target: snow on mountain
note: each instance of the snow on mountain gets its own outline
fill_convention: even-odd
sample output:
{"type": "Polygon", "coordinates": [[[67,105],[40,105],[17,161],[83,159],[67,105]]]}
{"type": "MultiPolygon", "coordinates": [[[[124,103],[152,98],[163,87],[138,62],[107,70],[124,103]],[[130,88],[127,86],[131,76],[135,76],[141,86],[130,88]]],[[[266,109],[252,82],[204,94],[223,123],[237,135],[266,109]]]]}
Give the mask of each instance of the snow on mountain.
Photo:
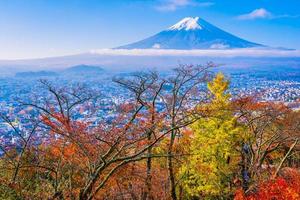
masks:
{"type": "Polygon", "coordinates": [[[184,30],[188,31],[189,30],[202,29],[202,28],[198,23],[199,17],[191,18],[193,17],[187,17],[183,19],[174,25],[169,28],[168,30],[184,30]]]}
{"type": "Polygon", "coordinates": [[[174,25],[163,31],[155,35],[140,41],[134,43],[119,47],[116,49],[182,49],[186,50],[195,49],[226,49],[243,48],[262,47],[266,46],[259,44],[242,39],[229,33],[224,31],[209,23],[201,18],[197,17],[186,17],[174,25]]]}

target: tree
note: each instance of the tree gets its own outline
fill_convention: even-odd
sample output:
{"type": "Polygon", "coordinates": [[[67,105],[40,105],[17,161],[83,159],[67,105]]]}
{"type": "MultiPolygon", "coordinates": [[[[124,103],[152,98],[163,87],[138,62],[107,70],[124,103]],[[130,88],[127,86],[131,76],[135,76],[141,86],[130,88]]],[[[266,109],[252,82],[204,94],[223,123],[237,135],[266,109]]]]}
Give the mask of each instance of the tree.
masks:
{"type": "MultiPolygon", "coordinates": [[[[169,184],[170,196],[173,200],[177,200],[176,187],[176,173],[174,163],[174,159],[177,155],[174,155],[174,147],[176,139],[181,135],[181,129],[192,123],[196,120],[204,116],[205,112],[195,112],[196,105],[200,105],[207,98],[206,93],[206,89],[201,86],[211,79],[211,73],[207,70],[214,66],[213,62],[208,64],[203,66],[183,65],[174,69],[172,74],[163,78],[159,78],[155,72],[135,74],[132,80],[127,79],[115,80],[120,84],[131,91],[134,95],[139,103],[143,105],[149,112],[148,122],[153,128],[147,132],[148,140],[155,135],[154,133],[159,132],[159,129],[155,128],[155,124],[159,121],[163,122],[168,130],[172,130],[168,134],[168,140],[164,138],[167,143],[167,148],[162,152],[167,158],[167,165],[169,184]],[[164,118],[158,118],[157,115],[158,111],[164,118]]],[[[149,187],[151,180],[149,175],[151,170],[151,158],[148,158],[147,163],[147,174],[146,184],[149,187]]],[[[148,154],[150,153],[152,149],[148,149],[148,154]]],[[[149,196],[149,188],[147,193],[149,196]]]]}
{"type": "Polygon", "coordinates": [[[244,124],[246,128],[242,136],[243,140],[243,144],[240,148],[241,160],[240,164],[241,168],[240,175],[242,182],[242,187],[245,192],[253,190],[256,186],[256,184],[272,174],[277,165],[287,153],[290,147],[299,137],[299,123],[295,121],[294,115],[295,117],[296,112],[294,112],[282,103],[268,102],[260,102],[253,97],[244,97],[238,99],[233,102],[234,107],[239,122],[244,124]]]}
{"type": "Polygon", "coordinates": [[[168,155],[167,160],[167,165],[169,177],[169,183],[170,195],[173,200],[177,200],[176,187],[176,175],[174,159],[174,147],[176,140],[181,134],[181,129],[175,128],[184,121],[189,121],[188,125],[192,123],[196,120],[205,116],[207,114],[204,112],[195,112],[196,104],[200,105],[207,100],[206,91],[202,86],[210,80],[212,74],[207,70],[215,66],[213,63],[209,63],[204,66],[199,65],[199,66],[188,65],[179,67],[174,70],[175,71],[174,75],[168,78],[167,83],[169,89],[166,94],[162,97],[166,110],[168,122],[172,130],[169,136],[169,140],[167,152],[168,155]]]}
{"type": "Polygon", "coordinates": [[[277,200],[286,200],[284,199],[296,200],[300,199],[300,173],[298,170],[290,168],[283,168],[280,173],[280,176],[276,177],[277,178],[262,181],[259,183],[257,188],[253,191],[249,192],[246,195],[243,190],[238,190],[235,194],[235,200],[257,200],[261,199],[270,200],[276,199],[277,200]]]}
{"type": "MultiPolygon", "coordinates": [[[[166,81],[161,79],[160,78],[157,72],[150,72],[148,73],[141,73],[132,75],[130,78],[125,79],[119,78],[115,78],[114,81],[126,89],[133,93],[135,97],[137,102],[144,106],[144,109],[147,111],[148,115],[146,115],[144,121],[149,125],[149,129],[144,131],[147,136],[147,143],[150,144],[153,139],[157,135],[157,131],[161,128],[157,126],[162,119],[163,121],[164,114],[163,110],[158,111],[158,101],[166,83],[166,81]]],[[[147,153],[148,158],[146,160],[146,173],[145,184],[144,189],[142,193],[141,199],[145,200],[148,199],[153,199],[152,191],[152,146],[148,148],[147,153]]]]}
{"type": "MultiPolygon", "coordinates": [[[[38,135],[42,136],[39,131],[40,131],[40,120],[33,117],[23,117],[22,123],[17,120],[19,116],[9,116],[5,111],[1,111],[4,113],[0,113],[0,122],[7,124],[7,133],[0,133],[4,135],[4,140],[0,139],[0,175],[1,179],[0,184],[0,192],[8,198],[16,199],[20,198],[20,196],[28,194],[30,190],[38,190],[38,188],[31,187],[30,178],[30,174],[35,174],[35,172],[30,173],[30,171],[26,166],[31,163],[34,156],[32,152],[35,150],[34,145],[38,135]],[[5,134],[10,135],[11,139],[10,141],[5,141],[5,134]],[[29,172],[27,177],[22,177],[22,173],[24,176],[24,171],[29,172]],[[26,126],[30,123],[30,127],[26,126]],[[25,185],[28,188],[24,188],[25,185]],[[11,118],[15,118],[14,120],[11,118]]],[[[0,195],[1,198],[5,198],[4,197],[0,195]]]]}
{"type": "Polygon", "coordinates": [[[181,174],[184,188],[190,198],[202,196],[209,199],[215,199],[216,197],[225,198],[232,195],[233,189],[231,184],[238,166],[238,154],[237,147],[239,143],[239,139],[238,135],[241,130],[237,123],[237,120],[231,108],[230,99],[230,95],[227,91],[229,86],[229,81],[226,80],[223,74],[218,73],[212,82],[208,83],[208,88],[211,94],[212,98],[211,102],[207,104],[205,109],[209,110],[210,115],[209,117],[198,120],[190,126],[193,132],[193,136],[191,139],[190,152],[191,156],[187,158],[187,163],[184,163],[181,168],[181,174]]]}
{"type": "MultiPolygon", "coordinates": [[[[85,97],[84,92],[75,93],[63,90],[57,90],[47,83],[46,85],[55,100],[46,104],[27,104],[36,108],[39,112],[44,125],[49,129],[49,137],[45,145],[45,153],[50,156],[51,162],[46,162],[61,171],[54,172],[55,182],[64,183],[66,178],[70,179],[71,174],[77,174],[76,184],[70,184],[77,187],[70,189],[74,192],[73,196],[77,198],[86,200],[96,198],[100,191],[106,186],[116,173],[128,164],[146,159],[161,155],[147,155],[147,150],[153,146],[172,130],[162,126],[160,121],[155,122],[155,127],[160,129],[150,141],[148,138],[147,132],[153,129],[153,124],[145,123],[145,119],[149,114],[149,110],[146,106],[140,99],[146,92],[150,88],[144,88],[145,85],[141,84],[137,90],[138,94],[133,100],[123,104],[117,117],[111,124],[102,123],[98,126],[93,128],[89,126],[88,122],[78,120],[73,116],[74,110],[84,102],[89,100],[90,96],[85,97]],[[67,177],[63,176],[67,173],[67,177]],[[78,177],[79,173],[82,176],[78,177]]],[[[68,185],[62,184],[54,184],[59,186],[54,193],[66,197],[64,188],[68,185]]]]}

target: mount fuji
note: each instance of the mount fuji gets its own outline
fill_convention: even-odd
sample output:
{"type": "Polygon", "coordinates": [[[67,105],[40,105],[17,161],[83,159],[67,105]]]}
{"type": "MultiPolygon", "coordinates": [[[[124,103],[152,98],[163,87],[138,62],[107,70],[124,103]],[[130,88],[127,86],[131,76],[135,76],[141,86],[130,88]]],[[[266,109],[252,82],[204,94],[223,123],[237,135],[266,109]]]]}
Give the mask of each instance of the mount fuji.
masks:
{"type": "Polygon", "coordinates": [[[60,71],[69,67],[78,65],[82,68],[86,68],[86,66],[101,66],[106,72],[111,71],[120,71],[125,72],[153,68],[159,68],[159,70],[168,70],[178,66],[178,63],[186,63],[195,65],[212,61],[215,63],[223,63],[224,67],[231,67],[244,68],[261,66],[276,67],[289,66],[299,68],[300,64],[300,50],[271,47],[249,41],[242,39],[222,30],[198,17],[187,17],[163,31],[153,36],[135,43],[111,49],[96,49],[83,53],[74,55],[55,57],[33,59],[17,60],[0,60],[0,74],[12,74],[13,72],[36,71],[51,71],[55,70],[60,71]]]}
{"type": "Polygon", "coordinates": [[[155,35],[140,41],[130,44],[123,46],[118,47],[115,49],[179,49],[183,50],[200,49],[226,49],[245,48],[262,47],[266,47],[264,45],[248,41],[240,38],[222,30],[211,24],[201,18],[197,17],[186,17],[174,25],[163,31],[155,35]]]}

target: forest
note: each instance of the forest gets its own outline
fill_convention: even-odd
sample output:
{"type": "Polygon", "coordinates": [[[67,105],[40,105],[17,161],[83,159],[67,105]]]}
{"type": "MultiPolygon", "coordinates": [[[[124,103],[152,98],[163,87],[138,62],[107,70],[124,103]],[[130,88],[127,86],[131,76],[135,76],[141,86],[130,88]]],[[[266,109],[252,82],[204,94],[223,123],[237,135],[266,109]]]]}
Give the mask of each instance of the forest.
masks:
{"type": "Polygon", "coordinates": [[[90,102],[102,96],[84,87],[57,87],[45,80],[39,81],[52,97],[43,101],[22,101],[19,105],[25,108],[31,107],[31,111],[26,118],[29,124],[21,129],[13,121],[19,116],[9,116],[0,112],[0,120],[9,126],[16,138],[13,143],[5,143],[0,140],[0,199],[34,200],[38,199],[61,200],[67,199],[74,200],[128,200],[195,200],[199,199],[218,200],[258,200],[300,200],[300,112],[281,102],[261,102],[258,94],[246,96],[231,95],[229,91],[230,79],[222,73],[214,73],[215,64],[209,63],[205,65],[182,65],[173,70],[171,75],[165,76],[153,71],[135,73],[127,77],[114,77],[113,82],[130,92],[131,96],[114,111],[114,118],[109,122],[101,121],[95,125],[92,118],[77,120],[76,108],[81,107],[93,112],[94,108],[90,102]]]}

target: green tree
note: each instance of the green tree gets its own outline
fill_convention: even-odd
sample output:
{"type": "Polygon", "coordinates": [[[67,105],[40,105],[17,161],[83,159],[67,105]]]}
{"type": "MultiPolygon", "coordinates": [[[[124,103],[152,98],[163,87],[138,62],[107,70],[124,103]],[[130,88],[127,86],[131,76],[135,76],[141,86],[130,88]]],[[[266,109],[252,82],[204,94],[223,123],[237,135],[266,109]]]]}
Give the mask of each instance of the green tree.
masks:
{"type": "Polygon", "coordinates": [[[193,131],[193,135],[191,139],[190,152],[191,156],[187,159],[187,163],[182,166],[180,172],[183,182],[183,186],[188,196],[187,198],[204,197],[207,199],[225,199],[232,195],[233,188],[231,184],[238,167],[238,153],[237,148],[239,139],[238,134],[242,129],[237,125],[237,121],[231,109],[230,99],[230,95],[227,91],[229,86],[229,81],[225,79],[224,74],[218,73],[213,81],[208,83],[208,88],[211,94],[211,102],[205,105],[205,109],[209,111],[209,117],[198,120],[190,127],[193,131]]]}

